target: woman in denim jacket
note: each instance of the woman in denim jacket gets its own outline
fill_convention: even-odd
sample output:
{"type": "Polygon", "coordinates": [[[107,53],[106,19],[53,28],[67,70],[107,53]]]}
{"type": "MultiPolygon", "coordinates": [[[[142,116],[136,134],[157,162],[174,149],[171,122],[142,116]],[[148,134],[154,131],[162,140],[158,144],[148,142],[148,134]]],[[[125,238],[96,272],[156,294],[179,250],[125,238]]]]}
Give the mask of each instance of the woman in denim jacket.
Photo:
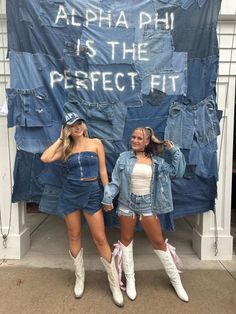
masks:
{"type": "Polygon", "coordinates": [[[106,212],[113,208],[112,201],[119,192],[117,212],[119,216],[120,224],[120,234],[121,238],[116,245],[116,251],[120,251],[122,258],[120,262],[126,278],[126,292],[128,297],[132,300],[136,299],[135,277],[134,273],[133,250],[133,239],[137,217],[139,217],[140,222],[153,247],[156,254],[160,259],[169,278],[179,298],[187,303],[189,299],[188,296],[182,285],[179,272],[172,257],[178,258],[174,252],[174,248],[164,240],[158,215],[173,211],[173,206],[171,188],[171,179],[183,176],[185,169],[185,160],[179,148],[170,141],[160,141],[155,135],[152,129],[148,127],[141,127],[134,130],[131,137],[131,150],[122,153],[117,161],[112,174],[112,180],[104,189],[103,207],[106,212]],[[171,162],[167,163],[160,155],[165,145],[171,155],[171,162]]]}

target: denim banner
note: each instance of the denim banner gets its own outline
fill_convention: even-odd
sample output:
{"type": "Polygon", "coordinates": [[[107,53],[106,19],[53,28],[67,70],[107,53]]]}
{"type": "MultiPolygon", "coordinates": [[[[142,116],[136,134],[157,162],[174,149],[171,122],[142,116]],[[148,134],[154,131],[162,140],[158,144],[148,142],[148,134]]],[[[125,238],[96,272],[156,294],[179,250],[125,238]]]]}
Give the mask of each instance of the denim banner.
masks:
{"type": "Polygon", "coordinates": [[[47,207],[48,195],[53,197],[51,203],[53,209],[55,198],[60,190],[58,175],[63,168],[50,167],[50,180],[44,180],[37,193],[23,191],[21,183],[31,179],[32,175],[23,159],[30,160],[32,168],[42,179],[49,170],[38,162],[37,156],[59,136],[64,114],[73,110],[86,120],[90,136],[100,138],[104,144],[108,171],[111,172],[120,153],[128,149],[130,137],[133,129],[138,126],[151,126],[161,139],[169,139],[178,144],[186,157],[187,165],[184,178],[173,184],[174,214],[161,218],[163,227],[173,229],[173,217],[179,217],[198,212],[203,212],[213,208],[217,175],[217,152],[216,139],[220,132],[216,96],[216,81],[219,61],[216,29],[221,0],[129,0],[123,1],[108,0],[6,0],[8,36],[8,55],[10,63],[11,83],[6,91],[8,110],[8,127],[16,127],[15,137],[18,150],[14,177],[15,183],[13,194],[13,201],[39,200],[43,193],[41,208],[47,207]],[[205,193],[206,187],[211,193],[205,193]]]}

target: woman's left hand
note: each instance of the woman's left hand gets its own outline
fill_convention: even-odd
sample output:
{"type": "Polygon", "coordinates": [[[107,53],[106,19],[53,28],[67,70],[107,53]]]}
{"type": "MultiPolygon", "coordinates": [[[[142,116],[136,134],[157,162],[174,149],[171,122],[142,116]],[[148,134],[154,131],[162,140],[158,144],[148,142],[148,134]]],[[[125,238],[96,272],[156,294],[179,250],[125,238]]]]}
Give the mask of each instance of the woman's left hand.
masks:
{"type": "Polygon", "coordinates": [[[112,204],[110,205],[106,204],[102,204],[102,209],[106,212],[108,212],[112,210],[113,209],[113,205],[112,204]]]}
{"type": "Polygon", "coordinates": [[[170,149],[174,147],[174,143],[172,141],[166,140],[165,139],[164,144],[168,150],[169,149],[170,149]]]}

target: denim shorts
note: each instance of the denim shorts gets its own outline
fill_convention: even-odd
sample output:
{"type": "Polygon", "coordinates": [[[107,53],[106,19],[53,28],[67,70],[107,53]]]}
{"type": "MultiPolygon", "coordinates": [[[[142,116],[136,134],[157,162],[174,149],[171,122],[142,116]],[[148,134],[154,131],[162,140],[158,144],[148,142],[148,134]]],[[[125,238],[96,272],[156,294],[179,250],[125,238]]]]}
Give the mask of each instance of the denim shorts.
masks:
{"type": "Polygon", "coordinates": [[[130,196],[129,205],[129,207],[128,207],[118,204],[117,210],[117,214],[120,216],[131,216],[135,217],[135,215],[139,215],[141,221],[143,215],[144,216],[151,216],[155,215],[152,210],[151,196],[150,194],[142,195],[136,195],[132,193],[130,196]]]}

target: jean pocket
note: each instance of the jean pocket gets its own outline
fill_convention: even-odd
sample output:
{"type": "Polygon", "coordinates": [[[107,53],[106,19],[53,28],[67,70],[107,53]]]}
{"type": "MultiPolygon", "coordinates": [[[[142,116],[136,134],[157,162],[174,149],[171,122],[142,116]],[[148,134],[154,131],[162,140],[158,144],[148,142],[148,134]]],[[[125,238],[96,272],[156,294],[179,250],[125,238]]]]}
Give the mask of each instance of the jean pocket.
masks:
{"type": "Polygon", "coordinates": [[[8,127],[18,126],[27,127],[38,127],[49,126],[52,122],[52,118],[48,102],[48,96],[46,90],[42,87],[37,88],[28,90],[24,89],[6,89],[7,96],[8,102],[8,110],[9,108],[8,117],[8,127]]]}

